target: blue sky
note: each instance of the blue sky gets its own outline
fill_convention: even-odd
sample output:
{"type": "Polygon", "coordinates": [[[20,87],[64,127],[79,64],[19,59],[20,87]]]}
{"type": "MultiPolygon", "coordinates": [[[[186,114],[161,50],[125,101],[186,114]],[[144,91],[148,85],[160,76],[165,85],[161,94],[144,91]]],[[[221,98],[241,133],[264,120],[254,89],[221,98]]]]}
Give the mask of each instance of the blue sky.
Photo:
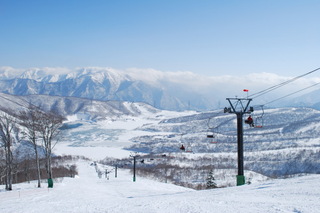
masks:
{"type": "Polygon", "coordinates": [[[69,68],[95,66],[102,67],[112,67],[117,69],[138,68],[145,69],[150,68],[162,71],[189,71],[202,75],[216,76],[223,75],[246,75],[252,73],[267,72],[285,76],[295,76],[312,70],[320,66],[320,12],[320,1],[316,0],[27,0],[0,0],[0,66],[10,66],[16,68],[43,67],[65,67],[69,68]]]}

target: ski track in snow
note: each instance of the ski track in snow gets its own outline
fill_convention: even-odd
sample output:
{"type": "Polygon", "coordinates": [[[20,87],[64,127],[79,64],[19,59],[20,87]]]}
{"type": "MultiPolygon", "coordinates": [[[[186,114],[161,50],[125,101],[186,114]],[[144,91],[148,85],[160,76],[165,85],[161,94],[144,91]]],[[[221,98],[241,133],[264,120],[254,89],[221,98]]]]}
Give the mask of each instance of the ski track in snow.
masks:
{"type": "Polygon", "coordinates": [[[210,190],[198,191],[169,184],[161,183],[143,178],[137,176],[137,182],[132,182],[132,175],[126,170],[119,169],[117,178],[114,177],[114,173],[109,174],[109,180],[104,177],[99,178],[94,167],[87,161],[79,161],[79,177],[73,178],[64,178],[61,183],[54,183],[54,188],[50,189],[46,188],[46,184],[42,182],[42,188],[36,188],[34,183],[26,184],[27,183],[14,185],[14,190],[9,192],[5,192],[2,185],[0,191],[0,211],[7,213],[19,213],[32,212],[36,213],[71,212],[77,213],[96,212],[108,212],[113,213],[122,212],[145,213],[158,212],[166,212],[170,213],[185,212],[195,213],[199,212],[309,212],[319,212],[320,206],[320,175],[313,175],[289,179],[277,180],[269,181],[264,183],[210,190]]]}

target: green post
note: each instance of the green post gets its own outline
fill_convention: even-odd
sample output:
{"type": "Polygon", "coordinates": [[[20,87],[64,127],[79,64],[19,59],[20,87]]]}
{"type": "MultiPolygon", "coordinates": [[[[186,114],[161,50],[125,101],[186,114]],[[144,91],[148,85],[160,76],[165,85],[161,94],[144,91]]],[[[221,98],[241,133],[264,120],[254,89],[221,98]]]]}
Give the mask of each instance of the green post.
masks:
{"type": "Polygon", "coordinates": [[[134,162],[133,167],[133,182],[137,181],[136,180],[136,156],[133,157],[134,162]]]}
{"type": "Polygon", "coordinates": [[[53,188],[53,181],[50,177],[48,180],[48,188],[53,188]]]}
{"type": "Polygon", "coordinates": [[[244,185],[245,183],[245,176],[241,175],[237,175],[237,186],[244,185]]]}

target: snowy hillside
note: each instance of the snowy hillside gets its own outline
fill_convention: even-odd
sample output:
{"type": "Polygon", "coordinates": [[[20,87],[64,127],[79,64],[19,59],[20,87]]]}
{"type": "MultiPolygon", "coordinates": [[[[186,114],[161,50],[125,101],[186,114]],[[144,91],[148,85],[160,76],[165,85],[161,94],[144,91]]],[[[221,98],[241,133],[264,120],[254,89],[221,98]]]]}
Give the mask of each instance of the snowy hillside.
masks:
{"type": "MultiPolygon", "coordinates": [[[[266,109],[262,118],[262,111],[256,111],[254,117],[256,124],[262,125],[262,128],[252,128],[244,124],[244,152],[245,168],[265,175],[271,177],[276,177],[290,175],[300,173],[320,173],[320,144],[319,140],[320,132],[320,112],[316,110],[305,108],[282,108],[280,109],[266,109]]],[[[136,143],[130,148],[138,151],[155,153],[168,152],[176,152],[178,148],[182,143],[188,149],[194,153],[211,153],[214,162],[202,162],[201,165],[212,165],[216,168],[236,168],[237,154],[237,140],[236,117],[234,114],[226,114],[217,111],[210,113],[200,113],[192,115],[163,120],[157,124],[148,124],[138,129],[152,133],[131,139],[136,143]],[[206,134],[214,134],[214,138],[207,138],[206,134]],[[210,121],[209,128],[207,122],[210,121]]]]}
{"type": "MultiPolygon", "coordinates": [[[[96,160],[101,160],[107,157],[124,158],[128,157],[132,151],[148,154],[157,154],[166,153],[174,156],[179,160],[181,153],[180,147],[182,143],[186,148],[186,154],[190,161],[180,159],[187,168],[198,167],[199,163],[203,166],[212,166],[219,170],[227,168],[233,170],[237,168],[237,143],[236,116],[232,114],[226,114],[221,111],[204,112],[184,111],[186,112],[161,111],[143,103],[121,102],[110,101],[104,102],[70,97],[66,98],[51,96],[13,96],[1,94],[2,101],[0,106],[8,106],[12,109],[18,109],[26,106],[30,103],[48,110],[53,110],[67,116],[69,122],[65,124],[64,135],[55,152],[59,154],[70,154],[83,155],[96,160]],[[207,134],[213,134],[215,138],[207,138],[207,134]],[[96,152],[103,149],[105,152],[96,152]]],[[[320,135],[320,111],[307,108],[280,108],[276,109],[256,110],[253,115],[256,125],[263,128],[251,128],[244,124],[244,133],[245,169],[271,177],[282,177],[302,173],[320,173],[320,145],[318,139],[320,135]]]]}
{"type": "MultiPolygon", "coordinates": [[[[217,111],[203,113],[190,111],[183,112],[157,111],[146,110],[142,113],[124,115],[120,117],[114,116],[108,116],[103,120],[93,121],[75,116],[69,116],[71,129],[65,130],[64,138],[57,146],[56,154],[65,154],[82,155],[97,160],[111,157],[127,161],[132,152],[138,152],[144,155],[149,154],[157,156],[165,153],[169,158],[164,162],[173,169],[178,164],[182,171],[197,172],[194,168],[207,169],[211,167],[215,168],[216,173],[220,186],[231,186],[235,184],[234,177],[237,167],[237,147],[236,116],[232,114],[227,114],[217,111]],[[186,148],[186,152],[182,154],[179,148],[183,144],[186,148]],[[213,133],[215,138],[207,138],[208,133],[213,133]]],[[[254,182],[266,179],[259,176],[259,174],[269,177],[283,177],[303,173],[320,173],[319,123],[319,111],[306,108],[282,108],[280,109],[266,109],[263,116],[261,111],[257,110],[254,115],[255,123],[264,126],[260,128],[251,128],[244,125],[244,161],[245,169],[255,173],[247,173],[248,179],[254,182]]],[[[200,183],[205,173],[199,177],[189,175],[190,179],[183,180],[185,184],[193,182],[195,184],[200,183]]],[[[137,164],[138,168],[144,169],[145,165],[159,167],[163,161],[156,161],[148,164],[137,164]]],[[[159,178],[165,181],[165,177],[159,178]]],[[[154,158],[152,156],[146,159],[154,158]]]]}
{"type": "Polygon", "coordinates": [[[16,111],[23,110],[27,109],[30,104],[41,108],[46,111],[53,111],[65,116],[71,115],[76,116],[83,119],[90,120],[95,120],[114,119],[123,116],[137,116],[147,112],[152,114],[157,112],[159,110],[147,104],[141,103],[128,102],[112,101],[98,101],[89,99],[70,97],[51,96],[43,95],[14,96],[2,93],[0,93],[0,107],[5,108],[16,111]]]}
{"type": "MultiPolygon", "coordinates": [[[[221,212],[243,212],[247,213],[266,212],[302,212],[315,213],[319,211],[320,186],[319,175],[314,175],[282,180],[273,180],[262,183],[243,186],[200,191],[196,191],[189,189],[142,178],[138,178],[136,182],[132,182],[132,175],[125,170],[118,170],[116,179],[114,169],[107,179],[103,175],[100,179],[95,171],[94,166],[90,166],[90,162],[78,162],[79,168],[79,176],[75,178],[65,178],[60,182],[55,184],[53,189],[44,188],[36,189],[34,183],[29,183],[15,185],[13,191],[5,192],[0,188],[0,200],[1,212],[23,213],[27,212],[40,213],[68,212],[83,213],[87,212],[132,213],[145,213],[156,212],[167,213],[188,212],[192,213],[221,212]]],[[[105,168],[110,170],[113,168],[105,168]]]]}
{"type": "Polygon", "coordinates": [[[14,110],[23,109],[31,103],[49,110],[55,110],[65,115],[67,120],[63,129],[63,136],[53,150],[56,155],[80,155],[92,159],[92,161],[76,161],[80,175],[75,178],[54,179],[54,188],[36,188],[36,182],[15,184],[12,191],[5,191],[3,184],[0,189],[0,198],[1,212],[157,212],[302,212],[319,212],[319,175],[314,174],[320,174],[319,111],[306,108],[289,108],[267,109],[263,112],[256,109],[253,116],[256,123],[263,128],[252,128],[244,126],[244,158],[246,180],[250,185],[235,187],[237,170],[236,127],[236,115],[226,114],[221,111],[201,112],[190,111],[180,112],[159,110],[143,103],[94,101],[89,99],[55,97],[51,96],[13,96],[1,94],[1,106],[7,106],[14,110]],[[202,191],[195,191],[190,189],[205,183],[209,170],[213,170],[218,187],[229,187],[202,191]],[[132,154],[139,154],[137,165],[137,182],[132,182],[132,154]],[[97,174],[93,161],[100,161],[109,165],[99,164],[99,171],[109,171],[107,179],[103,173],[97,174]],[[179,148],[184,143],[187,151],[182,152],[179,148]],[[115,175],[115,165],[124,166],[117,169],[117,179],[115,175]],[[209,133],[214,135],[214,138],[206,138],[209,133]],[[272,179],[280,177],[295,177],[284,179],[272,179]],[[191,188],[186,188],[177,186],[183,185],[191,188]]]}

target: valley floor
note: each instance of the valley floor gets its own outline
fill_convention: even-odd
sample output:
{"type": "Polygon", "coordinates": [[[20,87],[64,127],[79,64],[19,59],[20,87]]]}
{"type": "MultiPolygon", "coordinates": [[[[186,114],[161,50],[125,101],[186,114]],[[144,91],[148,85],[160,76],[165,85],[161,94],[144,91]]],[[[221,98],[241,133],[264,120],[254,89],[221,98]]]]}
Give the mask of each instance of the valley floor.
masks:
{"type": "Polygon", "coordinates": [[[112,172],[107,180],[105,177],[99,178],[92,163],[87,161],[78,161],[79,176],[75,178],[64,178],[60,183],[54,183],[54,188],[47,189],[45,182],[40,189],[35,187],[35,183],[27,183],[14,185],[14,190],[7,193],[2,185],[0,189],[0,211],[4,213],[27,213],[75,212],[79,213],[92,212],[127,212],[147,213],[156,212],[164,213],[171,212],[177,213],[182,212],[198,213],[209,212],[309,212],[319,212],[320,206],[320,175],[312,175],[288,179],[274,180],[262,183],[235,187],[223,188],[201,191],[196,191],[170,184],[162,183],[142,178],[138,176],[136,182],[132,182],[132,174],[125,170],[118,170],[118,178],[112,172]]]}

